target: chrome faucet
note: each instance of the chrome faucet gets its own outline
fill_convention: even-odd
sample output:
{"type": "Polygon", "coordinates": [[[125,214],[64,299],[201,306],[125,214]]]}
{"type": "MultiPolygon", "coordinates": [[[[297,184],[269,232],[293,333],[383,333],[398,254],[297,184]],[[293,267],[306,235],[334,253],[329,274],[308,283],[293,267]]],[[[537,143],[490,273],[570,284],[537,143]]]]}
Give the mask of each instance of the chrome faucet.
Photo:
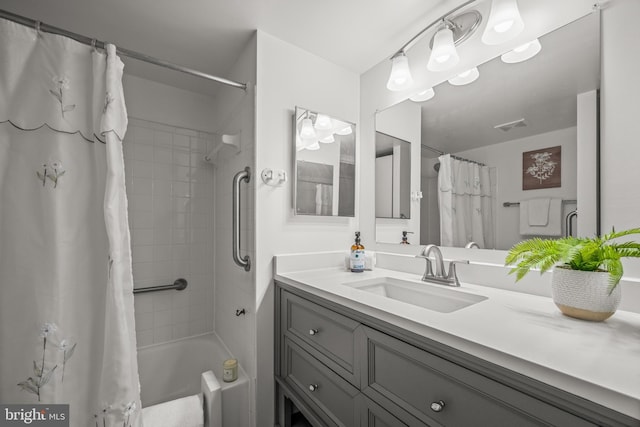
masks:
{"type": "Polygon", "coordinates": [[[416,257],[425,259],[426,263],[426,268],[422,278],[422,281],[459,287],[460,285],[457,275],[456,264],[469,264],[469,260],[458,260],[449,262],[449,272],[445,276],[445,271],[444,262],[441,251],[437,245],[430,244],[423,249],[420,255],[416,255],[416,257]],[[429,257],[433,251],[436,265],[434,273],[430,258],[429,257]]]}
{"type": "Polygon", "coordinates": [[[478,244],[475,242],[471,241],[465,245],[465,248],[480,248],[478,244]]]}

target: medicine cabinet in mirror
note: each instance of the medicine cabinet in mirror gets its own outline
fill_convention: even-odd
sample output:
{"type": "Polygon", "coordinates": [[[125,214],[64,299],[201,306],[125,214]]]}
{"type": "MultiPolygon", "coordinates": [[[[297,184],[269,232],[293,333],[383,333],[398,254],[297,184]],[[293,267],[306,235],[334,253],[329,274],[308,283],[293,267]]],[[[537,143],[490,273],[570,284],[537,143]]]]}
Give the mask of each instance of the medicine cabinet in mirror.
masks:
{"type": "MultiPolygon", "coordinates": [[[[421,145],[422,149],[420,188],[422,195],[419,224],[420,243],[463,247],[479,234],[467,233],[460,236],[456,244],[441,239],[449,230],[442,230],[442,210],[448,206],[441,201],[442,191],[466,185],[470,190],[461,192],[471,210],[468,218],[458,216],[460,210],[450,203],[444,217],[460,223],[472,221],[484,224],[484,230],[490,233],[479,246],[483,248],[508,249],[515,243],[531,236],[524,227],[519,202],[534,199],[554,199],[562,204],[559,209],[549,210],[546,220],[555,222],[553,236],[576,235],[592,235],[597,233],[598,200],[597,191],[598,93],[600,85],[600,42],[599,13],[594,12],[538,38],[542,49],[537,55],[523,62],[509,63],[499,57],[477,66],[479,77],[471,83],[460,86],[446,81],[434,87],[435,97],[417,104],[421,110],[421,117],[415,125],[421,128],[421,145]],[[526,188],[525,181],[527,177],[526,156],[531,153],[559,153],[554,160],[557,183],[526,188]],[[464,174],[451,173],[454,158],[446,165],[441,157],[444,152],[470,162],[464,162],[464,174]],[[479,219],[472,215],[481,210],[488,210],[488,217],[479,219]],[[578,219],[568,216],[577,209],[578,201],[581,206],[578,219]],[[590,216],[596,219],[588,223],[583,220],[590,216]],[[444,171],[450,179],[442,181],[444,171]]],[[[396,231],[393,236],[376,235],[377,242],[399,243],[396,231]]],[[[407,100],[384,111],[406,108],[407,100]]]]}
{"type": "Polygon", "coordinates": [[[294,211],[296,215],[338,216],[351,217],[355,215],[356,126],[352,123],[318,112],[296,106],[293,122],[295,175],[294,186],[294,211]]]}
{"type": "Polygon", "coordinates": [[[411,218],[410,211],[411,148],[410,142],[376,131],[375,142],[376,161],[375,166],[375,206],[376,218],[396,218],[407,219],[411,218]]]}

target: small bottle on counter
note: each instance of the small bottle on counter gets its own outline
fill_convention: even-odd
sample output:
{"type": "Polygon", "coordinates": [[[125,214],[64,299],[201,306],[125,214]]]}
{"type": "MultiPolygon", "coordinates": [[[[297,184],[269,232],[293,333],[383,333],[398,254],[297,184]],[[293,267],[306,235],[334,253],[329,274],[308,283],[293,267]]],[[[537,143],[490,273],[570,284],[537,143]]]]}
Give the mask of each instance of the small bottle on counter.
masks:
{"type": "Polygon", "coordinates": [[[237,380],[238,374],[238,364],[237,359],[226,359],[223,364],[223,382],[232,382],[237,380]]]}
{"type": "Polygon", "coordinates": [[[355,232],[355,243],[351,246],[350,259],[350,272],[363,272],[365,268],[365,254],[364,247],[360,241],[360,231],[355,232]]]}

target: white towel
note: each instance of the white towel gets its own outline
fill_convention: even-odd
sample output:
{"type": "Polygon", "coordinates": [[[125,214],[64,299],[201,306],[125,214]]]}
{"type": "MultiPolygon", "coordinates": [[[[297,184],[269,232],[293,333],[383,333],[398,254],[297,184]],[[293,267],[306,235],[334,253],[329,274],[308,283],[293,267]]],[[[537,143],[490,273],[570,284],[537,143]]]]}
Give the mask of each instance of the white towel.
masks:
{"type": "Polygon", "coordinates": [[[549,221],[549,212],[550,198],[540,198],[538,199],[532,199],[528,201],[528,225],[533,226],[546,226],[549,221]]]}
{"type": "Polygon", "coordinates": [[[529,204],[530,200],[525,200],[520,202],[520,235],[551,236],[562,236],[562,200],[557,198],[552,198],[549,203],[548,216],[548,221],[546,225],[542,226],[530,225],[529,220],[529,204]]]}
{"type": "Polygon", "coordinates": [[[143,418],[143,424],[146,426],[159,427],[204,427],[204,419],[202,395],[199,394],[178,399],[143,408],[142,412],[143,418]]]}

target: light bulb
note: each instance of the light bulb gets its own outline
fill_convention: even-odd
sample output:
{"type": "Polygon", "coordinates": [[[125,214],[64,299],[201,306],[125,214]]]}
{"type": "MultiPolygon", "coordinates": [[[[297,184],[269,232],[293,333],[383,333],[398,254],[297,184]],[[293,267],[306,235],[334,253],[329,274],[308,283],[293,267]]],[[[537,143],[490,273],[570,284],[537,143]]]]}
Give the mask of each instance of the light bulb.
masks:
{"type": "Polygon", "coordinates": [[[482,36],[482,42],[488,45],[495,45],[500,44],[512,39],[522,32],[524,28],[524,24],[518,8],[517,0],[492,0],[491,9],[488,21],[482,36]]]}
{"type": "Polygon", "coordinates": [[[453,39],[453,33],[451,29],[444,27],[438,31],[434,37],[433,46],[427,65],[428,70],[433,71],[444,71],[450,69],[458,63],[459,58],[453,39]]]}
{"type": "Polygon", "coordinates": [[[501,56],[502,61],[506,63],[516,63],[524,61],[529,59],[535,56],[540,52],[542,47],[538,39],[535,39],[516,48],[511,51],[506,53],[501,56]]]}
{"type": "Polygon", "coordinates": [[[387,88],[392,91],[401,91],[410,87],[413,83],[408,60],[404,52],[400,52],[392,57],[392,67],[387,84],[387,88]]]}
{"type": "Polygon", "coordinates": [[[433,88],[429,88],[427,89],[417,93],[409,98],[411,101],[418,102],[423,102],[428,100],[434,97],[435,95],[433,88]]]}
{"type": "Polygon", "coordinates": [[[468,84],[476,80],[479,76],[479,70],[475,67],[471,69],[461,73],[451,79],[448,80],[450,84],[457,86],[468,84]]]}
{"type": "Polygon", "coordinates": [[[316,133],[313,126],[311,119],[307,118],[302,120],[301,128],[300,130],[300,134],[301,138],[305,139],[308,138],[314,138],[316,137],[316,133]]]}

